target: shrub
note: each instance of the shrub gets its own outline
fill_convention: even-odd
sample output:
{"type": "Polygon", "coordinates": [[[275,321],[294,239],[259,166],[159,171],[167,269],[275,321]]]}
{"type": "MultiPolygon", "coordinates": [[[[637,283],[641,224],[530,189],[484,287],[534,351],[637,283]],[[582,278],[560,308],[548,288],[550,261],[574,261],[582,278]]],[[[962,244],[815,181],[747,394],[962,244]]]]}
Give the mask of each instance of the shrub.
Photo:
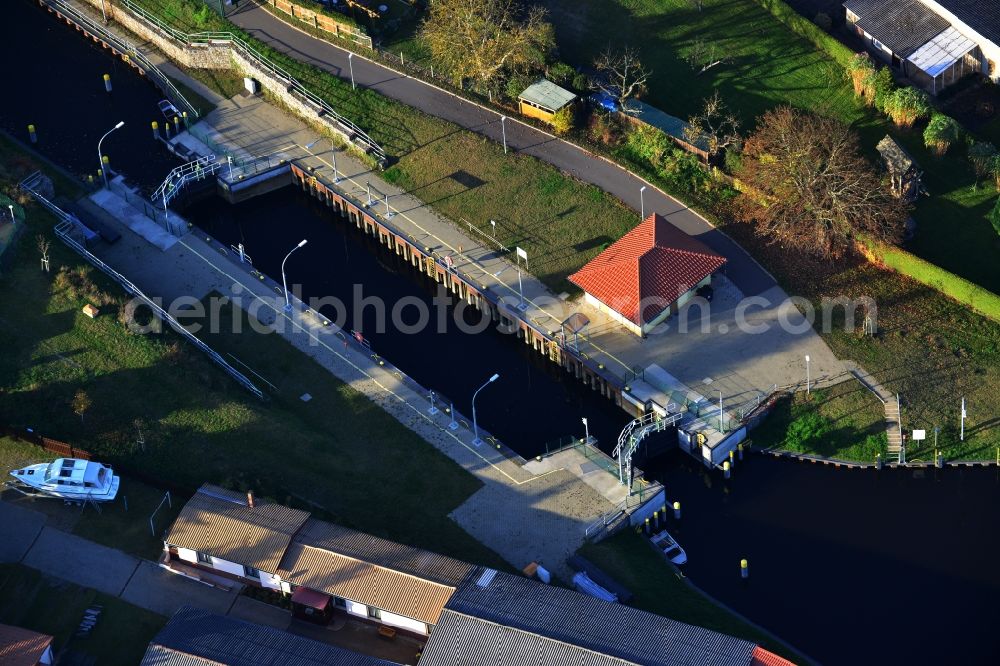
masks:
{"type": "Polygon", "coordinates": [[[917,120],[928,117],[933,112],[928,93],[913,87],[908,86],[897,89],[888,96],[885,111],[897,126],[905,128],[912,127],[917,120]]]}
{"type": "Polygon", "coordinates": [[[597,143],[602,143],[606,145],[613,146],[617,145],[621,140],[621,129],[616,120],[608,114],[601,111],[598,111],[591,114],[588,122],[588,135],[591,140],[597,143]]]}
{"type": "Polygon", "coordinates": [[[553,130],[556,134],[564,134],[572,130],[574,126],[574,112],[572,106],[566,106],[556,112],[551,118],[550,123],[553,130]]]}
{"type": "Polygon", "coordinates": [[[647,163],[655,169],[659,169],[663,166],[665,157],[672,147],[671,141],[664,132],[646,124],[640,124],[627,134],[625,148],[633,159],[647,163]]]}
{"type": "Polygon", "coordinates": [[[941,156],[945,154],[951,144],[957,142],[961,136],[961,129],[958,123],[950,117],[940,113],[934,113],[924,132],[924,143],[934,154],[941,156]]]}
{"type": "Polygon", "coordinates": [[[556,62],[548,67],[546,75],[549,80],[558,85],[564,87],[571,87],[574,79],[577,73],[573,67],[563,62],[556,62]]]}
{"type": "Polygon", "coordinates": [[[832,430],[832,421],[813,410],[794,419],[789,425],[786,433],[784,445],[787,450],[804,453],[816,451],[818,441],[832,430]]]}
{"type": "Polygon", "coordinates": [[[536,80],[536,76],[520,73],[514,73],[507,78],[504,89],[507,96],[512,100],[516,100],[520,94],[532,84],[536,80]]]}
{"type": "Polygon", "coordinates": [[[870,56],[866,53],[858,53],[852,58],[847,67],[847,70],[852,83],[855,94],[860,97],[868,98],[867,84],[875,72],[875,66],[870,56]]]}
{"type": "Polygon", "coordinates": [[[996,147],[992,143],[976,141],[971,144],[968,150],[968,157],[978,178],[990,177],[993,175],[992,170],[993,163],[996,161],[997,153],[996,147]]]}
{"type": "Polygon", "coordinates": [[[878,69],[870,81],[872,89],[872,96],[869,102],[880,112],[888,114],[888,110],[890,101],[897,89],[894,82],[891,71],[888,67],[883,67],[878,69]]]}
{"type": "Polygon", "coordinates": [[[1000,153],[992,157],[989,161],[987,168],[988,175],[994,179],[997,189],[1000,190],[1000,153]]]}
{"type": "Polygon", "coordinates": [[[1000,197],[998,197],[995,205],[991,212],[988,214],[988,218],[996,233],[1000,236],[1000,197]]]}
{"type": "Polygon", "coordinates": [[[665,157],[663,165],[660,170],[661,177],[675,186],[691,192],[695,192],[708,189],[711,184],[711,175],[703,166],[697,157],[693,154],[678,148],[671,148],[665,157]]]}
{"type": "Polygon", "coordinates": [[[743,161],[742,155],[740,151],[730,146],[725,152],[724,157],[724,165],[727,172],[731,174],[737,172],[741,168],[743,161]]]}
{"type": "Polygon", "coordinates": [[[832,27],[832,20],[830,16],[824,12],[820,12],[816,14],[813,22],[821,29],[825,31],[830,31],[832,27]]]}
{"type": "Polygon", "coordinates": [[[578,93],[584,93],[590,89],[590,78],[585,73],[578,73],[573,77],[572,86],[578,93]]]}

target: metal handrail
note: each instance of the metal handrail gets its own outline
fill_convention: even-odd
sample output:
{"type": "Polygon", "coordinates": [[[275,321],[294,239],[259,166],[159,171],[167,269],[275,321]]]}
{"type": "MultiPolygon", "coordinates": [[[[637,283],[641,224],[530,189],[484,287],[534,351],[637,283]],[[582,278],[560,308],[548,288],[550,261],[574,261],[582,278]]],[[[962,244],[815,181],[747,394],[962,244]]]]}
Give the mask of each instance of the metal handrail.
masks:
{"type": "Polygon", "coordinates": [[[212,32],[186,33],[170,26],[157,16],[138,6],[130,0],[118,0],[119,4],[140,18],[154,25],[173,39],[186,45],[198,44],[213,45],[228,45],[243,56],[260,66],[273,75],[286,81],[292,91],[299,93],[315,104],[321,107],[324,113],[331,117],[355,135],[379,160],[386,160],[386,155],[382,147],[356,124],[336,111],[329,103],[311,91],[293,76],[259,52],[238,35],[230,32],[212,32]]]}
{"type": "Polygon", "coordinates": [[[198,110],[191,104],[169,79],[143,54],[133,45],[125,39],[107,29],[73,6],[68,4],[62,0],[40,0],[46,5],[56,8],[95,35],[128,55],[129,59],[138,63],[147,76],[155,80],[160,88],[175,104],[186,108],[195,118],[200,117],[198,110]]]}

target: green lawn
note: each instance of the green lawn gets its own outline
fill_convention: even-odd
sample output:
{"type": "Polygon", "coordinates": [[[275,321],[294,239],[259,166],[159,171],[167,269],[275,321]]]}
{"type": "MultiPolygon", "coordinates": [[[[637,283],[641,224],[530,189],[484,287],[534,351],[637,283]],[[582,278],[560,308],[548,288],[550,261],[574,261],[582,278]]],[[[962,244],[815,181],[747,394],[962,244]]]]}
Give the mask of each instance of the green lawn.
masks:
{"type": "Polygon", "coordinates": [[[630,603],[635,607],[679,621],[703,627],[758,643],[773,652],[793,661],[800,659],[798,655],[772,640],[769,636],[735,616],[689,585],[677,571],[651,548],[643,537],[628,530],[596,544],[586,544],[579,552],[609,574],[633,593],[634,597],[630,603]]]}
{"type": "MultiPolygon", "coordinates": [[[[939,445],[948,459],[994,459],[1000,442],[1000,391],[1000,324],[981,316],[933,290],[905,277],[855,259],[834,265],[791,255],[778,246],[766,244],[745,225],[728,225],[725,230],[743,245],[769,269],[788,292],[811,300],[819,313],[822,297],[873,298],[877,304],[877,336],[862,336],[860,314],[854,330],[844,331],[843,309],[837,309],[830,331],[821,335],[839,358],[852,359],[872,374],[889,390],[901,394],[903,430],[941,428],[939,445]],[[965,441],[959,440],[958,417],[962,395],[967,398],[968,412],[965,441]]],[[[908,458],[930,459],[933,440],[928,440],[923,448],[909,447],[908,458]]]]}
{"type": "MultiPolygon", "coordinates": [[[[117,316],[126,296],[56,240],[51,251],[53,273],[41,273],[33,243],[18,246],[15,265],[0,281],[0,344],[0,423],[35,429],[88,450],[125,474],[138,473],[177,489],[191,491],[206,481],[255,490],[263,496],[325,507],[333,519],[356,528],[479,563],[502,566],[501,559],[458,527],[447,515],[480,486],[478,481],[359,393],[347,387],[279,337],[244,335],[234,346],[241,359],[271,375],[271,382],[288,375],[283,392],[268,404],[259,403],[209,361],[172,334],[141,336],[128,334],[117,316]],[[76,391],[84,389],[93,403],[82,419],[69,406],[76,391]],[[92,321],[79,311],[86,301],[103,304],[102,315],[92,321]],[[316,397],[309,404],[296,401],[306,389],[316,397]],[[139,419],[146,444],[139,445],[135,421],[139,419]]],[[[126,482],[122,494],[132,494],[129,516],[110,510],[91,528],[80,528],[85,536],[100,536],[104,525],[118,525],[113,532],[117,546],[135,536],[137,551],[148,552],[144,534],[157,492],[146,492],[126,482]]],[[[29,205],[30,234],[50,233],[52,217],[29,205]]]]}
{"type": "Polygon", "coordinates": [[[25,628],[54,636],[53,651],[57,653],[66,649],[63,657],[64,663],[80,663],[73,658],[96,664],[139,664],[149,642],[166,622],[166,618],[87,588],[46,576],[36,570],[20,565],[2,564],[0,568],[0,622],[25,628]],[[103,605],[103,610],[89,638],[77,638],[73,636],[85,610],[93,604],[103,605]]]}
{"type": "Polygon", "coordinates": [[[873,462],[879,452],[885,460],[886,441],[883,406],[877,397],[855,380],[848,380],[827,389],[812,391],[810,396],[800,392],[779,401],[763,424],[752,432],[754,445],[833,458],[873,462]]]}

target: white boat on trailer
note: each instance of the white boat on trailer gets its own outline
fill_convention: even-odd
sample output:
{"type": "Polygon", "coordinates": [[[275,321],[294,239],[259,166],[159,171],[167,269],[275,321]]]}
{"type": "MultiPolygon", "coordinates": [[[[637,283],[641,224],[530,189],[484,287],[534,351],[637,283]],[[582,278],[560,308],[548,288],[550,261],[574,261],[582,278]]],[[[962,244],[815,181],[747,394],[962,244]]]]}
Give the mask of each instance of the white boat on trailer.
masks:
{"type": "Polygon", "coordinates": [[[120,485],[120,477],[114,474],[111,467],[97,462],[74,458],[59,458],[51,462],[35,464],[19,469],[11,470],[10,475],[15,479],[14,488],[26,494],[33,494],[79,502],[107,502],[115,499],[120,485]]]}
{"type": "Polygon", "coordinates": [[[686,552],[668,532],[664,530],[649,538],[654,546],[670,561],[676,565],[681,565],[687,562],[686,552]]]}

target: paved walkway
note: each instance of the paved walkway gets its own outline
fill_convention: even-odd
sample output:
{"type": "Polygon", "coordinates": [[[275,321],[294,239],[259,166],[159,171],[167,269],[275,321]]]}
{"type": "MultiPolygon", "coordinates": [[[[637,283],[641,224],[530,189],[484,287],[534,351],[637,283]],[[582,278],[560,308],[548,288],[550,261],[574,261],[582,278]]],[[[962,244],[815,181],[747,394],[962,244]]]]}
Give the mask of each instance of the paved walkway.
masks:
{"type": "Polygon", "coordinates": [[[19,563],[85,587],[94,589],[165,616],[170,616],[183,605],[192,605],[221,614],[228,614],[237,597],[237,592],[223,592],[166,571],[154,563],[90,541],[49,526],[45,514],[8,501],[0,501],[0,563],[19,563]]]}

